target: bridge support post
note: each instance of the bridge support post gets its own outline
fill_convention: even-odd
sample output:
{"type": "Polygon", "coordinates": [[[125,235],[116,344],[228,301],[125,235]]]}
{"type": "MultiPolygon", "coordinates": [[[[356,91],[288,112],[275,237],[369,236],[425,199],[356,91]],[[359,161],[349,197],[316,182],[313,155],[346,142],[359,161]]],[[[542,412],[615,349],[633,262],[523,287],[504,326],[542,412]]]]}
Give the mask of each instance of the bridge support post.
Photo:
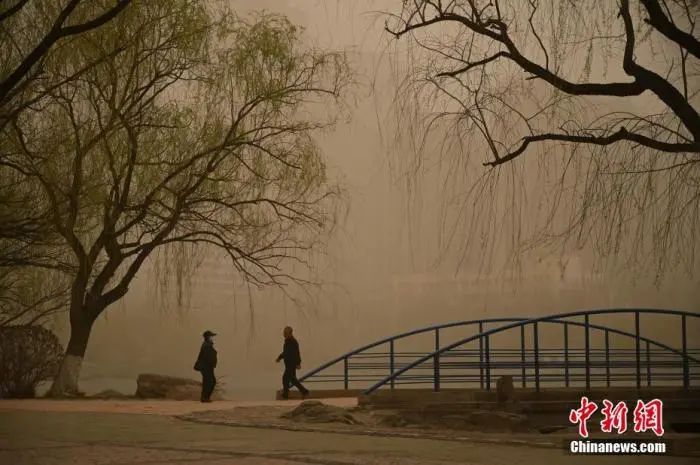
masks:
{"type": "Polygon", "coordinates": [[[563,325],[564,337],[564,373],[565,387],[569,387],[570,383],[569,376],[569,357],[568,346],[569,348],[568,341],[568,323],[564,321],[563,325]]]}
{"type": "Polygon", "coordinates": [[[392,375],[392,377],[390,381],[390,388],[393,390],[395,386],[393,375],[395,367],[394,364],[394,341],[392,338],[389,343],[390,345],[390,375],[392,375]]]}
{"type": "MultiPolygon", "coordinates": [[[[479,337],[479,363],[480,385],[480,389],[484,390],[484,367],[483,362],[484,364],[483,342],[483,338],[479,337]]],[[[478,330],[479,334],[483,334],[483,322],[480,321],[478,324],[478,330]]]]}
{"type": "Polygon", "coordinates": [[[590,376],[590,331],[589,315],[587,312],[584,317],[585,346],[585,377],[586,391],[590,391],[591,387],[590,376]]]}
{"type": "Polygon", "coordinates": [[[526,375],[527,377],[526,368],[525,342],[525,329],[524,325],[520,325],[521,337],[521,379],[522,387],[526,389],[526,375]]]}
{"type": "Polygon", "coordinates": [[[688,391],[690,383],[689,376],[689,368],[687,350],[687,337],[686,314],[681,315],[682,337],[682,353],[683,361],[682,359],[683,373],[683,388],[688,391]]]}
{"type": "Polygon", "coordinates": [[[440,347],[439,329],[435,329],[435,350],[436,354],[435,354],[433,362],[434,366],[434,391],[436,392],[440,390],[440,367],[439,363],[440,361],[440,357],[437,351],[439,351],[440,347]]]}
{"type": "Polygon", "coordinates": [[[486,365],[485,369],[486,377],[486,390],[491,390],[490,355],[490,346],[489,337],[487,334],[485,337],[485,361],[486,365]]]}
{"type": "Polygon", "coordinates": [[[634,311],[635,319],[635,346],[636,368],[636,385],[637,389],[641,389],[641,371],[640,348],[640,315],[639,311],[634,311]]]}
{"type": "Polygon", "coordinates": [[[648,339],[645,343],[646,349],[646,367],[647,381],[647,385],[649,388],[652,384],[651,375],[651,364],[650,345],[648,339]]]}
{"type": "Polygon", "coordinates": [[[609,336],[609,332],[606,328],[605,333],[605,351],[606,373],[606,387],[610,387],[611,383],[610,372],[610,363],[609,336]]]}
{"type": "Polygon", "coordinates": [[[343,358],[344,364],[344,389],[347,390],[349,389],[349,374],[348,357],[343,358]]]}
{"type": "Polygon", "coordinates": [[[535,380],[536,393],[540,391],[540,384],[539,361],[539,352],[538,329],[538,323],[536,320],[533,324],[533,332],[534,356],[535,380]]]}

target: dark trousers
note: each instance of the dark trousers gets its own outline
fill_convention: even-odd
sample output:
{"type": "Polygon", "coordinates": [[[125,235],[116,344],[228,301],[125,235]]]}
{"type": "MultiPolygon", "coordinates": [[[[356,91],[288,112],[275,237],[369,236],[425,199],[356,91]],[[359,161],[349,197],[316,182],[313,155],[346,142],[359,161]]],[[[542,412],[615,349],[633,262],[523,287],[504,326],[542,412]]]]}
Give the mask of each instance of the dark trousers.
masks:
{"type": "Polygon", "coordinates": [[[201,400],[209,400],[216,384],[216,380],[213,369],[202,370],[202,385],[201,400]]]}
{"type": "Polygon", "coordinates": [[[285,366],[285,369],[282,380],[283,386],[283,395],[285,398],[288,397],[290,385],[294,386],[303,394],[308,393],[308,390],[301,384],[297,378],[296,373],[296,366],[285,366]]]}

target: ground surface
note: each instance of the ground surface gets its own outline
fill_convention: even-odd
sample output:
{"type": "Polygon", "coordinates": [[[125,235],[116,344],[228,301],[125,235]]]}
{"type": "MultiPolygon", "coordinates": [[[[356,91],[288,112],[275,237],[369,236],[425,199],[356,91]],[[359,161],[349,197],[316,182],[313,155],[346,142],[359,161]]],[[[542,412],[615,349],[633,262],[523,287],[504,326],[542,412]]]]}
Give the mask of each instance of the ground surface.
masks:
{"type": "MultiPolygon", "coordinates": [[[[301,402],[296,400],[282,401],[219,401],[211,403],[203,403],[191,401],[161,400],[98,400],[94,399],[86,400],[50,400],[46,399],[4,400],[0,399],[0,412],[7,411],[69,412],[119,413],[142,414],[151,414],[171,416],[211,410],[216,411],[231,409],[238,407],[284,407],[288,408],[296,406],[301,402]]],[[[357,405],[357,400],[353,398],[337,398],[324,400],[325,403],[342,407],[351,407],[357,405]]]]}
{"type": "MultiPolygon", "coordinates": [[[[274,429],[224,426],[183,421],[172,416],[197,410],[222,409],[229,410],[235,407],[254,407],[254,403],[223,402],[216,404],[201,404],[192,402],[100,401],[75,400],[67,401],[0,401],[0,465],[52,465],[75,464],[120,465],[125,464],[150,465],[171,464],[236,465],[261,464],[278,465],[325,464],[329,465],[382,464],[432,465],[437,464],[497,464],[570,465],[599,463],[604,464],[696,464],[698,458],[648,456],[608,457],[569,456],[562,448],[533,447],[468,441],[450,441],[323,432],[317,431],[309,432],[274,429]]],[[[332,402],[345,406],[352,405],[353,401],[340,399],[332,402]]],[[[266,402],[266,408],[295,403],[266,402]]]]}

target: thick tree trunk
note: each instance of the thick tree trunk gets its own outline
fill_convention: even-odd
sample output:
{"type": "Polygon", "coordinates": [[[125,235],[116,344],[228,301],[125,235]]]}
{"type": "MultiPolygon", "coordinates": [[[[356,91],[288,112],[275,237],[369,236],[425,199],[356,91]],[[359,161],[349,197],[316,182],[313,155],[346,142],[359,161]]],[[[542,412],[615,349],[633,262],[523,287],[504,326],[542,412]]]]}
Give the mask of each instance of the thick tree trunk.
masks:
{"type": "Polygon", "coordinates": [[[49,392],[49,396],[54,397],[75,396],[80,394],[78,388],[78,381],[83,360],[86,350],[93,323],[93,319],[78,316],[78,317],[71,316],[71,335],[67,346],[65,355],[49,392]]]}

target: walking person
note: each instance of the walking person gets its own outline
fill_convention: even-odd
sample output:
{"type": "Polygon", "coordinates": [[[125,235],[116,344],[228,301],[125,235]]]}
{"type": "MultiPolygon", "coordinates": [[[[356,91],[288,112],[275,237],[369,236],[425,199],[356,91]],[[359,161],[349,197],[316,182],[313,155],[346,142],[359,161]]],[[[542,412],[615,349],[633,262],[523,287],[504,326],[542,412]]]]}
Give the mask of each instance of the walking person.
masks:
{"type": "Polygon", "coordinates": [[[298,341],[293,337],[293,329],[288,326],[283,329],[284,343],[282,353],[277,357],[276,362],[284,360],[285,369],[282,380],[283,386],[283,392],[282,396],[285,400],[289,398],[289,391],[290,385],[295,386],[301,392],[303,399],[309,395],[309,390],[302,385],[297,378],[296,370],[301,368],[301,359],[298,341]]]}
{"type": "Polygon", "coordinates": [[[208,330],[203,333],[204,340],[201,346],[198,357],[193,368],[202,373],[202,381],[201,402],[211,402],[211,397],[216,383],[216,379],[214,373],[217,363],[217,352],[214,348],[213,342],[213,338],[216,334],[208,330]]]}

